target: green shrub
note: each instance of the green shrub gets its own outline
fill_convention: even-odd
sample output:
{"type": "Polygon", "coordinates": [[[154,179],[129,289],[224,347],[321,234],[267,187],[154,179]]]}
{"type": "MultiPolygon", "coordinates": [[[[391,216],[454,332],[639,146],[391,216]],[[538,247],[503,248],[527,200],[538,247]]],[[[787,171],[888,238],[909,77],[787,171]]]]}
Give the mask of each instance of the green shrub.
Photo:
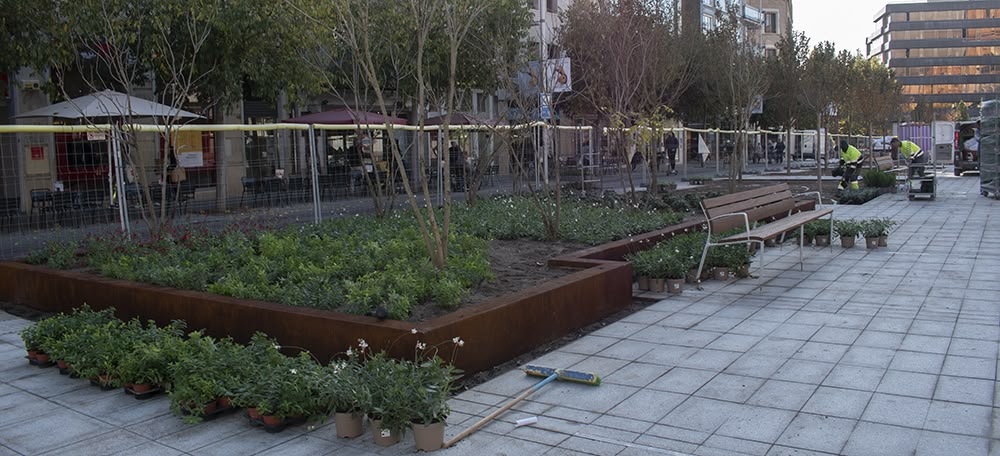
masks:
{"type": "Polygon", "coordinates": [[[880,194],[879,190],[874,188],[864,188],[856,190],[846,189],[841,192],[837,202],[840,204],[858,205],[863,204],[879,196],[880,194]]]}
{"type": "Polygon", "coordinates": [[[871,169],[867,169],[862,172],[862,177],[865,187],[872,188],[890,188],[896,186],[896,178],[894,174],[888,173],[872,167],[871,169]]]}

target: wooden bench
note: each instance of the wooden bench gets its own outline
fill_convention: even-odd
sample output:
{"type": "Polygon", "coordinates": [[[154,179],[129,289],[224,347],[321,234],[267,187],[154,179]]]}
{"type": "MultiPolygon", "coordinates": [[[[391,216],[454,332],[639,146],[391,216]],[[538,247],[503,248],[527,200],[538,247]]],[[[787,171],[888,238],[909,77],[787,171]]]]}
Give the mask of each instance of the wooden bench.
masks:
{"type": "Polygon", "coordinates": [[[817,202],[814,210],[799,211],[795,197],[799,195],[792,195],[787,183],[783,183],[702,200],[701,205],[708,225],[708,234],[697,273],[700,278],[709,248],[713,246],[736,244],[757,244],[761,266],[763,262],[763,250],[765,241],[779,238],[789,231],[799,228],[799,240],[800,268],[804,269],[802,257],[804,234],[801,228],[807,222],[829,216],[832,230],[833,209],[822,207],[819,192],[809,192],[801,195],[815,194],[817,202]],[[714,233],[723,233],[738,228],[743,228],[744,232],[715,240],[711,239],[714,233]],[[764,220],[768,224],[758,225],[764,220]]]}

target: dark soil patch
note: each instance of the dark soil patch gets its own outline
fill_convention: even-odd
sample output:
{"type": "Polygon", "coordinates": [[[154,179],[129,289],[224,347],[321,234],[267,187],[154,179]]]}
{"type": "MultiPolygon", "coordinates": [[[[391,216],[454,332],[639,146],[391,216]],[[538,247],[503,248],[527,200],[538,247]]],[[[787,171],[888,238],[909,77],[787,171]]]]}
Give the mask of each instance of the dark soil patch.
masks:
{"type": "MultiPolygon", "coordinates": [[[[495,240],[489,242],[489,256],[490,266],[496,278],[482,283],[463,299],[462,307],[474,306],[497,297],[534,286],[572,273],[577,270],[564,268],[553,268],[548,266],[548,260],[561,255],[584,249],[586,245],[563,242],[549,242],[525,240],[509,240],[499,241],[495,240]]],[[[415,307],[409,321],[425,321],[451,312],[433,305],[421,305],[415,307]]]]}

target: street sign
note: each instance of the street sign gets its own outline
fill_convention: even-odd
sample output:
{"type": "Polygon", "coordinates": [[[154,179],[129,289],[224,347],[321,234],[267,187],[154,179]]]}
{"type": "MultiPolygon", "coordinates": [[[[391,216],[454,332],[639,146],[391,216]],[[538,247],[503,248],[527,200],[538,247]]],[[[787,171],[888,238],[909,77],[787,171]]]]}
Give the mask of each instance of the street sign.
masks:
{"type": "Polygon", "coordinates": [[[540,93],[539,110],[540,119],[547,120],[551,119],[551,93],[540,93]]]}

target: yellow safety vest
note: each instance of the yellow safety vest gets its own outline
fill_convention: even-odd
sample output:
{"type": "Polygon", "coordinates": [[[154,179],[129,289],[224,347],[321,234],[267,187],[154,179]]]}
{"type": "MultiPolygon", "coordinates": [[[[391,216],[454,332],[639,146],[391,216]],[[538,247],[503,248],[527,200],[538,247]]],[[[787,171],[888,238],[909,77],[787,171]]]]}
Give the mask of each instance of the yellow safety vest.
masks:
{"type": "Polygon", "coordinates": [[[899,148],[899,150],[907,160],[911,160],[915,156],[919,155],[922,151],[920,147],[916,144],[910,141],[901,141],[899,148]]]}
{"type": "Polygon", "coordinates": [[[846,151],[842,150],[840,153],[840,158],[847,164],[855,164],[861,160],[861,153],[858,149],[853,146],[849,145],[846,151]]]}

